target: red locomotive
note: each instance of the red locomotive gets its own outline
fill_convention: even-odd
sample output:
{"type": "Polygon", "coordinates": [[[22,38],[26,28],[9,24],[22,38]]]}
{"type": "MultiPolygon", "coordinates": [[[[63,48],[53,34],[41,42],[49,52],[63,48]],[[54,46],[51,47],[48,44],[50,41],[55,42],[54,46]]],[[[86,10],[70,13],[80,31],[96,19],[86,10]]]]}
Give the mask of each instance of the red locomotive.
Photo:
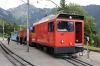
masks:
{"type": "MultiPolygon", "coordinates": [[[[30,37],[31,37],[29,41],[35,46],[39,48],[44,50],[45,51],[55,54],[66,54],[71,55],[77,53],[81,51],[83,51],[84,41],[84,16],[78,15],[75,14],[75,13],[68,11],[61,11],[59,14],[55,15],[51,15],[44,18],[40,20],[40,21],[33,24],[33,30],[29,32],[30,37]]],[[[18,34],[20,36],[22,34],[24,38],[26,34],[26,30],[22,30],[24,31],[19,31],[18,34]]]]}
{"type": "Polygon", "coordinates": [[[51,15],[44,18],[40,20],[40,21],[33,24],[32,40],[33,44],[36,44],[34,45],[48,52],[50,52],[54,54],[72,54],[77,53],[81,51],[83,51],[84,41],[84,16],[78,15],[75,14],[75,13],[67,11],[63,11],[58,14],[56,15],[51,15]]]}

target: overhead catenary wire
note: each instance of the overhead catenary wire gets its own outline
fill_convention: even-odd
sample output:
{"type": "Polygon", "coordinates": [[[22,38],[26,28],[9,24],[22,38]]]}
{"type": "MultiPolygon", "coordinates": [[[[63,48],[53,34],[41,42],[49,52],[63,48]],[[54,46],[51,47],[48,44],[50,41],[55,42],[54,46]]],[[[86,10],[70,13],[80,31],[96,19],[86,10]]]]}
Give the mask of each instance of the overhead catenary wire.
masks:
{"type": "Polygon", "coordinates": [[[39,2],[44,0],[38,0],[29,4],[39,3],[41,3],[39,2]]]}
{"type": "MultiPolygon", "coordinates": [[[[36,16],[36,23],[38,20],[38,16],[36,14],[38,14],[38,12],[40,12],[42,10],[43,13],[45,11],[43,10],[42,9],[43,8],[39,9],[41,8],[37,8],[38,10],[35,15],[33,16],[36,16]]],[[[31,5],[35,4],[33,3],[41,4],[39,0],[36,1],[29,4],[31,5]]],[[[40,0],[42,1],[44,0],[40,0]]]]}
{"type": "MultiPolygon", "coordinates": [[[[55,8],[60,7],[52,0],[40,0],[43,1],[47,1],[51,3],[44,5],[44,7],[40,9],[42,9],[46,7],[47,6],[51,5],[52,4],[53,4],[57,7],[53,7],[55,8]]],[[[38,1],[37,4],[40,4],[40,1],[38,1]]],[[[51,8],[48,12],[48,13],[52,10],[51,8]]],[[[41,10],[43,11],[45,10],[41,10]]],[[[48,11],[44,11],[46,12],[48,11]]],[[[34,3],[35,3],[35,2],[34,1],[34,3]]],[[[41,4],[42,4],[42,3],[41,2],[41,4]]],[[[43,2],[43,4],[44,4],[44,3],[43,2]]]]}
{"type": "Polygon", "coordinates": [[[58,7],[60,6],[58,5],[52,0],[47,0],[45,1],[49,1],[56,5],[58,7]]]}
{"type": "MultiPolygon", "coordinates": [[[[53,3],[50,3],[45,5],[45,4],[43,8],[40,9],[39,7],[39,9],[38,12],[44,12],[46,17],[48,15],[48,12],[50,12],[51,11],[51,9],[49,11],[46,11],[45,9],[42,9],[47,6],[53,3]]],[[[35,1],[35,2],[31,3],[32,6],[35,3],[39,4],[39,5],[42,4],[41,1],[44,1],[44,0],[41,0],[41,1],[35,1]]],[[[44,3],[43,3],[44,4],[44,3]]],[[[36,15],[35,15],[36,16],[36,15]]],[[[37,17],[38,18],[38,17],[37,17]]]]}
{"type": "Polygon", "coordinates": [[[54,4],[57,8],[58,5],[52,0],[38,0],[36,1],[31,3],[29,3],[33,5],[35,3],[39,4],[40,6],[40,4],[44,5],[41,9],[52,4],[54,4]],[[47,1],[51,3],[48,4],[48,2],[45,6],[44,3],[45,2],[41,3],[41,1],[47,1]]]}
{"type": "Polygon", "coordinates": [[[22,0],[19,0],[22,2],[26,4],[27,3],[22,0]]]}
{"type": "MultiPolygon", "coordinates": [[[[45,9],[43,9],[44,8],[47,6],[51,5],[51,4],[55,4],[51,2],[49,0],[41,0],[39,1],[39,0],[35,1],[34,2],[30,3],[30,5],[33,5],[34,3],[37,3],[37,4],[42,4],[41,1],[47,1],[50,2],[49,4],[47,3],[43,8],[40,9],[39,7],[39,13],[40,11],[45,13],[46,16],[52,9],[49,10],[49,11],[46,11],[45,9]],[[43,9],[43,10],[42,9],[43,9]],[[42,10],[42,11],[41,11],[42,10]]],[[[20,0],[22,2],[26,4],[23,0],[20,0]]],[[[23,15],[21,12],[20,16],[23,15]]],[[[25,14],[28,11],[26,10],[25,14]]],[[[34,15],[35,17],[36,15],[34,15]]],[[[44,4],[44,3],[43,3],[44,4]]],[[[38,17],[37,18],[38,18],[38,17]]]]}

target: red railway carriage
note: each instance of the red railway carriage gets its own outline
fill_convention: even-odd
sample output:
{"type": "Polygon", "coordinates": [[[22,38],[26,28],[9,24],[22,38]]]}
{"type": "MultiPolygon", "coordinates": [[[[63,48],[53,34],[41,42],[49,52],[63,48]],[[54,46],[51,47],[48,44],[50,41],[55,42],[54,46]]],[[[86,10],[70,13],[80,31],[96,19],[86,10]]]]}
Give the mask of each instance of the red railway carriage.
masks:
{"type": "Polygon", "coordinates": [[[65,14],[63,10],[63,13],[60,13],[56,15],[51,15],[44,18],[40,20],[40,21],[33,24],[34,29],[32,33],[32,40],[35,45],[40,48],[44,49],[46,51],[51,52],[55,54],[72,54],[80,52],[78,51],[83,51],[84,41],[84,16],[76,15],[74,13],[65,11],[66,12],[65,14]]]}
{"type": "MultiPolygon", "coordinates": [[[[18,31],[19,38],[22,34],[23,38],[23,42],[24,44],[24,39],[27,35],[27,30],[22,30],[18,31]]],[[[30,46],[32,42],[32,34],[30,33],[32,33],[29,29],[29,42],[30,46]]]]}
{"type": "Polygon", "coordinates": [[[20,30],[19,32],[18,30],[18,35],[21,36],[21,34],[24,38],[26,35],[26,30],[20,30]]]}

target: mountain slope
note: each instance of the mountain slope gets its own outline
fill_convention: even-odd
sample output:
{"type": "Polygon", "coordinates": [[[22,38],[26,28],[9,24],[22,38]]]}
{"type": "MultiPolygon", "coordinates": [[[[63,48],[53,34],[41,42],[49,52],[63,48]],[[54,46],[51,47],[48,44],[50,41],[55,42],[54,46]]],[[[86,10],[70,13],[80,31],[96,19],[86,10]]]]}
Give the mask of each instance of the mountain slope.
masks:
{"type": "MultiPolygon", "coordinates": [[[[17,23],[18,24],[22,24],[27,22],[27,5],[25,4],[21,4],[23,5],[19,5],[18,7],[10,9],[7,10],[10,11],[14,17],[17,23]]],[[[39,20],[45,16],[45,11],[50,11],[50,9],[48,8],[46,9],[45,7],[44,9],[38,8],[34,7],[36,6],[30,5],[29,10],[29,15],[30,21],[29,21],[31,25],[32,22],[32,25],[34,21],[35,22],[39,20]],[[43,13],[43,11],[44,11],[44,12],[43,13]]],[[[52,14],[50,13],[52,12],[48,13],[48,14],[52,14]]]]}
{"type": "Polygon", "coordinates": [[[10,22],[15,22],[15,19],[10,11],[7,11],[1,8],[0,9],[0,19],[2,20],[6,20],[10,22]]]}

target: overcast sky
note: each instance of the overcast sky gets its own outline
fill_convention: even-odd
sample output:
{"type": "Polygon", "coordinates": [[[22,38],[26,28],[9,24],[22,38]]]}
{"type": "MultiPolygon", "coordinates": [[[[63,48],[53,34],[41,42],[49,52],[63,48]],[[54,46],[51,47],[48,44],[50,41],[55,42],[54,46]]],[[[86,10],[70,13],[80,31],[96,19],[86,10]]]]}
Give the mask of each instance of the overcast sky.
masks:
{"type": "MultiPolygon", "coordinates": [[[[17,7],[19,5],[23,4],[23,3],[28,1],[26,0],[24,0],[20,1],[22,0],[2,0],[0,3],[0,7],[4,9],[9,9],[10,8],[17,7]],[[24,1],[25,2],[21,2],[23,1],[24,1]]],[[[49,0],[50,1],[44,0],[28,0],[31,2],[29,3],[35,6],[35,7],[44,8],[44,7],[49,8],[53,8],[57,6],[55,5],[49,0]]],[[[66,1],[67,4],[71,3],[75,3],[83,6],[93,4],[100,5],[100,1],[98,0],[66,0],[67,2],[66,1]]],[[[59,5],[60,0],[51,0],[54,2],[58,5],[59,5]]]]}

